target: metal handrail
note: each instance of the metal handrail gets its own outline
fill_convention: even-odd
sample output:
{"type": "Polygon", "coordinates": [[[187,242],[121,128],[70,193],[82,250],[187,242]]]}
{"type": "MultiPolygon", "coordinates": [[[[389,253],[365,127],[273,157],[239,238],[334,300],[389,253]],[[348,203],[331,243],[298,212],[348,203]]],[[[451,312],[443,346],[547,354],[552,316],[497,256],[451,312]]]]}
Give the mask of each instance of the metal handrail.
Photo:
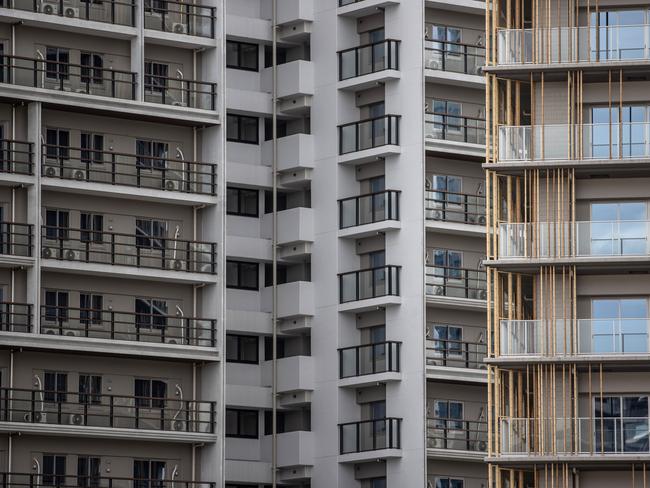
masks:
{"type": "Polygon", "coordinates": [[[428,127],[433,126],[433,131],[427,134],[427,138],[433,139],[450,140],[458,140],[461,142],[477,144],[485,144],[485,133],[486,135],[485,119],[475,117],[428,111],[425,111],[425,125],[428,127]],[[450,128],[460,132],[460,137],[456,133],[450,131],[450,128]],[[435,120],[434,117],[442,117],[442,120],[435,120]],[[451,121],[450,123],[449,119],[454,119],[459,122],[451,121]],[[440,132],[439,135],[436,131],[440,132]]]}
{"type": "Polygon", "coordinates": [[[171,32],[203,37],[215,38],[216,7],[206,6],[186,3],[170,0],[168,0],[161,6],[145,8],[145,18],[151,18],[160,14],[161,19],[160,25],[148,23],[147,28],[165,32],[170,30],[167,25],[166,17],[180,16],[184,21],[180,23],[183,27],[180,32],[176,31],[172,27],[171,32]],[[208,21],[209,25],[208,33],[202,33],[200,28],[194,24],[197,22],[208,21]],[[177,8],[168,8],[169,5],[175,6],[177,8]]]}
{"type": "Polygon", "coordinates": [[[483,361],[487,356],[487,343],[482,343],[458,340],[434,338],[427,337],[426,341],[427,357],[427,365],[440,366],[463,367],[470,369],[477,369],[485,367],[483,361]],[[436,347],[435,343],[439,343],[442,347],[436,347]],[[433,343],[433,345],[428,344],[433,343]]]}
{"type": "Polygon", "coordinates": [[[401,266],[389,265],[382,266],[357,270],[349,272],[339,273],[339,297],[340,303],[344,303],[371,298],[376,298],[384,296],[399,296],[400,292],[400,285],[399,283],[401,266]],[[350,296],[346,295],[345,291],[346,285],[345,280],[349,277],[354,277],[354,294],[350,296]],[[369,275],[370,284],[367,286],[361,284],[361,277],[364,275],[369,275]]]}
{"type": "Polygon", "coordinates": [[[372,223],[389,220],[400,220],[399,207],[399,198],[401,191],[397,190],[384,190],[378,192],[368,193],[357,196],[339,199],[339,228],[342,229],[372,223]],[[348,202],[353,202],[354,206],[353,211],[355,217],[351,220],[345,217],[350,213],[348,202]],[[363,213],[361,207],[361,202],[365,200],[369,200],[368,208],[363,213]],[[370,216],[370,219],[364,219],[363,216],[370,216]],[[383,204],[383,207],[377,204],[383,204]]]}
{"type": "Polygon", "coordinates": [[[485,270],[443,266],[427,264],[425,276],[426,284],[426,294],[430,296],[441,296],[476,299],[483,300],[487,299],[487,276],[485,270]]]}
{"type": "Polygon", "coordinates": [[[345,80],[390,69],[395,70],[399,70],[399,49],[400,41],[393,39],[387,39],[380,41],[366,44],[338,51],[339,71],[339,81],[345,80]],[[381,52],[375,52],[382,47],[381,52]],[[362,54],[366,51],[368,51],[366,55],[362,54]]]}
{"type": "Polygon", "coordinates": [[[383,342],[372,343],[354,346],[339,348],[339,378],[355,377],[386,372],[400,372],[400,352],[401,342],[397,341],[381,341],[383,342]],[[346,355],[352,351],[354,362],[354,369],[352,374],[348,374],[346,366],[346,355]],[[369,360],[370,370],[362,368],[363,365],[361,356],[364,350],[369,351],[365,360],[369,360]]]}
{"type": "Polygon", "coordinates": [[[402,116],[391,114],[387,114],[379,117],[370,118],[344,124],[338,126],[339,136],[339,154],[341,155],[368,149],[379,147],[386,145],[399,145],[399,122],[402,116]],[[362,136],[360,127],[369,124],[368,131],[369,133],[362,136]],[[352,135],[346,130],[350,127],[355,127],[354,133],[352,135]],[[353,137],[352,141],[346,141],[345,137],[353,137]],[[381,122],[382,126],[376,127],[381,122]]]}
{"type": "Polygon", "coordinates": [[[0,221],[0,254],[18,256],[29,257],[33,257],[33,239],[34,233],[32,224],[28,224],[12,222],[0,221]]]}
{"type": "Polygon", "coordinates": [[[483,420],[475,420],[459,419],[439,417],[427,417],[427,447],[433,448],[457,450],[477,452],[483,452],[487,450],[487,446],[488,422],[483,420]]]}
{"type": "Polygon", "coordinates": [[[486,199],[484,195],[476,195],[432,189],[427,189],[425,196],[425,218],[431,220],[454,221],[459,221],[471,224],[481,225],[485,225],[486,203],[486,199]],[[439,194],[443,198],[434,198],[439,194]],[[428,195],[433,193],[434,197],[428,195]]]}
{"type": "Polygon", "coordinates": [[[183,78],[180,71],[177,78],[145,73],[144,78],[145,101],[150,101],[157,103],[211,110],[216,111],[217,83],[183,78]],[[206,107],[201,100],[202,97],[207,97],[209,101],[206,107]],[[171,95],[176,92],[180,95],[180,100],[171,95]],[[176,83],[179,87],[175,87],[176,83]]]}
{"type": "Polygon", "coordinates": [[[430,69],[439,69],[443,71],[450,71],[459,72],[467,74],[480,75],[485,61],[486,55],[485,47],[481,46],[442,40],[425,39],[425,66],[430,69]],[[437,53],[441,62],[441,66],[431,68],[427,57],[427,51],[437,53]],[[463,56],[462,69],[453,69],[455,65],[448,62],[448,56],[463,56]],[[456,51],[449,49],[449,46],[455,46],[463,51],[456,51]],[[442,47],[431,46],[430,44],[440,44],[442,47]],[[476,53],[469,52],[476,49],[476,53]],[[484,61],[481,63],[476,63],[480,60],[484,61]],[[470,61],[473,57],[474,62],[470,61]]]}
{"type": "Polygon", "coordinates": [[[33,160],[34,156],[33,143],[24,141],[8,139],[0,139],[0,173],[34,175],[33,168],[34,167],[33,160]]]}
{"type": "MultiPolygon", "coordinates": [[[[216,488],[216,482],[192,481],[173,479],[115,477],[95,476],[91,474],[83,475],[66,475],[52,474],[48,475],[53,479],[57,488],[78,488],[82,486],[96,486],[100,488],[132,488],[139,485],[160,488],[216,488]],[[80,485],[80,480],[87,481],[86,485],[80,485]]],[[[3,472],[0,475],[0,487],[5,488],[13,487],[38,488],[52,488],[52,483],[44,483],[43,478],[47,475],[35,473],[3,472]]]]}
{"type": "Polygon", "coordinates": [[[33,327],[32,320],[32,305],[27,303],[15,302],[0,302],[0,330],[4,332],[31,332],[33,327]]]}
{"type": "Polygon", "coordinates": [[[385,417],[385,418],[361,421],[342,423],[338,424],[339,428],[340,454],[364,452],[385,449],[401,449],[401,425],[402,419],[394,417],[385,417]],[[362,425],[364,430],[369,427],[367,432],[362,432],[362,425]],[[352,446],[348,445],[350,440],[352,440],[352,446]],[[362,442],[362,439],[368,441],[368,443],[362,442]]]}
{"type": "MultiPolygon", "coordinates": [[[[62,17],[75,18],[119,25],[123,25],[135,27],[136,10],[137,6],[136,1],[103,0],[108,6],[108,8],[103,7],[100,11],[102,13],[108,13],[108,18],[102,15],[97,15],[97,4],[88,1],[80,0],[76,1],[71,5],[70,0],[49,0],[46,2],[42,0],[33,0],[30,4],[30,10],[37,13],[45,13],[48,15],[56,15],[62,17]],[[46,11],[46,6],[54,3],[56,2],[57,9],[50,12],[46,11]],[[128,19],[122,19],[122,15],[119,15],[124,11],[128,11],[128,19]],[[74,15],[76,9],[84,10],[77,15],[74,15]]],[[[6,5],[2,5],[6,8],[13,8],[19,10],[25,10],[20,8],[20,4],[26,4],[28,3],[15,0],[6,5]]]]}

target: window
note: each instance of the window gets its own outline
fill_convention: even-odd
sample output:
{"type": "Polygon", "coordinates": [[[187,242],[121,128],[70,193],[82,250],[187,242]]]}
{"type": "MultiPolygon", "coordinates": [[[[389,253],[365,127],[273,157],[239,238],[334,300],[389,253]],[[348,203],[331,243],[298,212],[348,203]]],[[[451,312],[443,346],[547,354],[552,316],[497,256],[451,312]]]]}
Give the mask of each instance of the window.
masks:
{"type": "Polygon", "coordinates": [[[45,318],[47,321],[68,322],[69,293],[65,291],[59,291],[47,290],[45,293],[45,318]]]}
{"type": "Polygon", "coordinates": [[[104,136],[100,134],[94,134],[85,132],[81,132],[81,146],[80,159],[82,163],[89,163],[100,164],[104,162],[103,158],[104,136]]]}
{"type": "Polygon", "coordinates": [[[382,101],[366,105],[368,113],[368,118],[372,119],[381,117],[385,115],[385,103],[382,101]]]}
{"type": "Polygon", "coordinates": [[[258,438],[258,424],[259,418],[257,410],[252,410],[232,409],[226,408],[226,437],[253,438],[258,438]]]}
{"type": "Polygon", "coordinates": [[[164,408],[167,394],[167,386],[165,382],[161,380],[151,379],[135,379],[135,403],[136,407],[149,408],[164,408]]]}
{"type": "Polygon", "coordinates": [[[103,84],[103,58],[102,54],[81,51],[80,56],[80,63],[81,67],[80,72],[82,83],[103,84]]]}
{"type": "Polygon", "coordinates": [[[70,141],[70,134],[68,130],[52,128],[48,128],[46,131],[46,158],[68,160],[70,157],[69,153],[70,141]]]}
{"type": "Polygon", "coordinates": [[[463,429],[463,403],[461,402],[445,400],[434,400],[434,410],[433,414],[434,424],[434,428],[459,430],[463,429]]]}
{"type": "MultiPolygon", "coordinates": [[[[273,286],[273,263],[264,263],[264,286],[266,287],[273,286]]],[[[277,283],[282,284],[287,283],[288,279],[288,266],[278,263],[277,266],[277,283]]]]}
{"type": "MultiPolygon", "coordinates": [[[[264,118],[264,140],[269,141],[273,139],[273,129],[272,118],[264,118]]],[[[277,120],[277,139],[287,136],[288,132],[288,122],[285,120],[277,120]]]]}
{"type": "Polygon", "coordinates": [[[167,324],[168,307],[166,301],[157,299],[140,298],[136,298],[135,302],[136,324],[137,327],[157,328],[164,328],[167,324]]]}
{"type": "Polygon", "coordinates": [[[81,324],[87,325],[91,323],[94,325],[102,325],[103,295],[88,294],[86,293],[80,293],[80,313],[79,313],[81,324]]]}
{"type": "Polygon", "coordinates": [[[462,341],[463,331],[462,327],[445,325],[434,325],[432,329],[433,335],[433,350],[439,354],[445,356],[458,356],[462,355],[462,341]]]}
{"type": "Polygon", "coordinates": [[[434,275],[438,277],[444,277],[448,279],[462,279],[462,252],[444,249],[432,249],[433,259],[434,275]]]}
{"type": "Polygon", "coordinates": [[[258,263],[235,261],[227,261],[226,266],[226,282],[227,288],[231,288],[247,290],[259,290],[259,274],[258,263]]]}
{"type": "Polygon", "coordinates": [[[259,217],[259,191],[247,189],[228,187],[227,190],[227,214],[250,217],[259,217]]]}
{"type": "Polygon", "coordinates": [[[226,341],[226,360],[229,362],[233,362],[255,364],[259,364],[259,340],[257,336],[238,335],[232,334],[227,334],[226,341]]]}
{"type": "MultiPolygon", "coordinates": [[[[272,422],[272,410],[264,410],[264,435],[272,435],[272,429],[273,431],[272,422]]],[[[278,411],[276,415],[276,428],[278,433],[284,433],[286,430],[285,424],[286,418],[285,412],[278,411]]]]}
{"type": "Polygon", "coordinates": [[[61,455],[43,454],[43,468],[42,481],[44,486],[55,486],[57,487],[66,485],[65,481],[66,469],[66,456],[61,455]]]}
{"type": "Polygon", "coordinates": [[[145,0],[144,5],[146,13],[163,14],[167,9],[167,2],[163,0],[145,0]]]}
{"type": "Polygon", "coordinates": [[[445,478],[439,477],[435,477],[435,488],[464,488],[464,481],[461,479],[445,478]]]}
{"type": "Polygon", "coordinates": [[[133,484],[133,488],[162,488],[164,483],[166,464],[164,461],[152,460],[134,460],[133,465],[133,476],[134,480],[133,484]]]}
{"type": "Polygon", "coordinates": [[[163,142],[147,140],[136,140],[136,161],[137,167],[148,169],[166,169],[166,160],[168,153],[168,144],[163,142]]]}
{"type": "Polygon", "coordinates": [[[48,209],[45,216],[46,226],[45,234],[47,239],[61,239],[65,240],[69,239],[69,212],[65,210],[48,209]]]}
{"type": "MultiPolygon", "coordinates": [[[[264,336],[264,357],[265,361],[269,361],[273,359],[273,340],[272,336],[264,336]]],[[[285,338],[281,337],[277,337],[277,358],[285,358],[285,338]]]]}
{"type": "Polygon", "coordinates": [[[61,80],[69,80],[69,51],[68,49],[53,47],[46,47],[46,76],[48,79],[61,80]]]}
{"type": "MultiPolygon", "coordinates": [[[[265,214],[269,214],[273,212],[273,192],[269,190],[264,190],[264,207],[265,214]]],[[[287,200],[288,194],[283,192],[278,191],[277,196],[277,210],[280,211],[288,209],[287,200]]]]}
{"type": "Polygon", "coordinates": [[[67,373],[60,372],[44,371],[44,384],[43,401],[48,402],[66,402],[67,396],[67,373]]]}
{"type": "Polygon", "coordinates": [[[94,404],[98,405],[101,404],[102,382],[102,377],[98,375],[79,374],[79,404],[94,404]]]}
{"type": "Polygon", "coordinates": [[[80,218],[80,238],[82,242],[86,242],[103,243],[103,217],[102,215],[86,213],[81,213],[80,218]]]}
{"type": "Polygon", "coordinates": [[[387,482],[386,477],[381,477],[377,478],[369,479],[368,484],[369,488],[387,488],[387,482]]]}
{"type": "Polygon", "coordinates": [[[139,248],[148,248],[161,250],[165,248],[165,239],[167,227],[167,222],[150,219],[136,219],[136,246],[139,248]]]}
{"type": "Polygon", "coordinates": [[[240,115],[228,114],[226,127],[227,131],[227,140],[231,142],[235,142],[251,144],[259,144],[258,121],[258,117],[253,117],[240,115]]]}
{"type": "Polygon", "coordinates": [[[647,324],[648,310],[648,302],[646,298],[627,298],[623,299],[609,298],[591,299],[591,353],[648,353],[648,328],[647,324]]]}
{"type": "Polygon", "coordinates": [[[590,236],[590,250],[578,249],[584,254],[586,250],[593,255],[646,255],[648,251],[647,202],[614,202],[610,203],[591,203],[591,221],[589,230],[584,232],[590,236]]]}
{"type": "Polygon", "coordinates": [[[230,68],[253,71],[258,71],[259,65],[258,44],[231,41],[227,41],[226,52],[226,64],[227,68],[230,68]]]}
{"type": "Polygon", "coordinates": [[[78,456],[77,461],[77,486],[80,488],[99,488],[100,484],[100,457],[78,456]]]}
{"type": "Polygon", "coordinates": [[[590,44],[592,60],[607,60],[644,59],[647,46],[644,25],[648,23],[647,10],[626,8],[619,10],[601,9],[591,13],[590,24],[592,28],[590,44]]]}
{"type": "Polygon", "coordinates": [[[166,90],[169,67],[167,64],[149,61],[145,61],[145,68],[144,81],[145,91],[152,93],[162,93],[166,90]]]}
{"type": "Polygon", "coordinates": [[[616,159],[620,157],[628,158],[633,157],[642,157],[646,154],[648,138],[643,128],[650,119],[650,108],[646,105],[623,105],[619,114],[619,106],[594,106],[590,108],[591,114],[591,124],[587,126],[590,132],[586,150],[591,150],[591,154],[586,154],[585,157],[597,159],[616,159]]]}
{"type": "Polygon", "coordinates": [[[594,406],[596,452],[648,452],[648,434],[650,427],[648,418],[649,412],[647,396],[608,396],[602,397],[598,395],[593,398],[594,406]]]}
{"type": "MultiPolygon", "coordinates": [[[[264,45],[264,67],[268,68],[272,67],[273,61],[273,49],[272,45],[264,45]]],[[[277,46],[276,50],[277,65],[286,64],[287,60],[288,49],[277,46]]]]}

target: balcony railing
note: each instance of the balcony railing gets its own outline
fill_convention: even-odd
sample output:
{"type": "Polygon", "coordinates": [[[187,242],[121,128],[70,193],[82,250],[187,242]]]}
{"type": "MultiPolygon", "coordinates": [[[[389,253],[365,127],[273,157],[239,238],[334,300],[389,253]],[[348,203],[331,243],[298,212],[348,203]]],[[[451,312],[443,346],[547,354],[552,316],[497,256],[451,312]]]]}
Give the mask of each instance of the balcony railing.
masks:
{"type": "Polygon", "coordinates": [[[128,234],[50,226],[43,226],[41,245],[43,258],[91,263],[116,265],[210,274],[216,274],[216,243],[183,240],[157,236],[128,234]]]}
{"type": "Polygon", "coordinates": [[[486,300],[487,296],[487,281],[486,272],[483,270],[426,265],[426,294],[430,296],[437,296],[486,300]]]}
{"type": "Polygon", "coordinates": [[[399,145],[399,124],[400,116],[396,115],[386,115],[379,117],[350,123],[339,126],[339,154],[345,154],[388,145],[399,145]]]}
{"type": "Polygon", "coordinates": [[[84,148],[50,145],[42,145],[42,174],[46,177],[88,182],[110,184],[188,193],[215,195],[217,190],[217,180],[216,165],[182,160],[108,151],[98,151],[84,148]]]}
{"type": "Polygon", "coordinates": [[[447,41],[437,41],[425,40],[425,68],[434,70],[438,70],[473,75],[482,75],[482,69],[485,64],[486,55],[485,47],[447,41]]]}
{"type": "Polygon", "coordinates": [[[487,344],[481,343],[444,339],[427,339],[426,344],[426,357],[427,365],[474,369],[486,368],[483,362],[487,355],[487,344]]]}
{"type": "Polygon", "coordinates": [[[0,474],[0,486],[4,487],[29,488],[50,488],[54,486],[58,488],[77,488],[82,487],[105,488],[143,488],[147,487],[164,488],[216,488],[216,482],[192,481],[187,481],[169,478],[139,478],[113,477],[96,476],[91,474],[87,475],[62,475],[58,474],[46,475],[35,473],[29,473],[5,472],[0,474]]]}
{"type": "Polygon", "coordinates": [[[343,273],[339,274],[340,303],[344,303],[386,296],[399,296],[400,292],[400,266],[387,265],[378,267],[343,273]]]}
{"type": "Polygon", "coordinates": [[[399,70],[399,41],[389,39],[340,51],[339,52],[339,80],[344,80],[386,70],[399,70]]]}
{"type": "Polygon", "coordinates": [[[127,0],[102,0],[102,2],[90,2],[82,0],[15,0],[3,4],[3,7],[40,13],[44,13],[49,15],[70,18],[75,18],[105,23],[135,27],[136,9],[136,2],[127,0]]]}
{"type": "Polygon", "coordinates": [[[358,453],[363,452],[387,449],[401,449],[401,418],[380,418],[382,419],[369,420],[339,424],[340,454],[358,453]]]}
{"type": "Polygon", "coordinates": [[[583,257],[599,257],[650,256],[650,221],[634,220],[623,220],[619,221],[581,221],[573,223],[565,222],[505,223],[499,225],[499,259],[583,257]]]}
{"type": "Polygon", "coordinates": [[[206,347],[215,347],[217,342],[216,320],[175,315],[138,313],[122,311],[52,306],[41,306],[41,334],[126,341],[206,347]]]}
{"type": "Polygon", "coordinates": [[[0,393],[1,417],[3,422],[84,426],[121,429],[138,429],[202,433],[214,433],[216,419],[215,402],[183,400],[182,393],[176,398],[168,398],[137,396],[107,395],[88,392],[33,389],[1,388],[0,393]]]}
{"type": "Polygon", "coordinates": [[[33,175],[33,144],[29,142],[20,141],[5,139],[0,139],[0,173],[5,173],[29,175],[33,175]]]}
{"type": "Polygon", "coordinates": [[[4,332],[30,332],[32,328],[32,305],[18,302],[0,302],[0,330],[4,332]]]}
{"type": "Polygon", "coordinates": [[[498,33],[498,63],[502,65],[579,63],[583,62],[594,63],[604,63],[614,61],[650,60],[650,53],[647,41],[650,34],[650,25],[620,25],[618,26],[600,26],[566,27],[527,29],[501,29],[498,33]]]}
{"type": "Polygon", "coordinates": [[[166,32],[211,38],[215,38],[216,7],[204,6],[185,3],[170,0],[166,0],[164,3],[153,6],[145,6],[145,28],[166,32]]]}
{"type": "Polygon", "coordinates": [[[137,74],[133,72],[117,70],[108,68],[96,69],[78,64],[66,63],[38,58],[33,58],[18,56],[0,55],[0,83],[5,83],[23,86],[115,98],[136,100],[137,74]]]}
{"type": "Polygon", "coordinates": [[[33,226],[30,224],[26,224],[10,222],[0,222],[0,255],[8,255],[26,257],[31,257],[33,254],[33,226]]]}
{"type": "Polygon", "coordinates": [[[602,417],[598,415],[593,417],[571,418],[502,418],[500,424],[501,441],[500,445],[502,454],[514,455],[579,454],[604,454],[615,455],[619,454],[650,453],[650,420],[646,417],[602,417]]]}
{"type": "Polygon", "coordinates": [[[437,449],[454,450],[476,452],[485,452],[487,449],[487,422],[479,420],[467,420],[448,418],[431,417],[427,419],[427,447],[437,449]]]}
{"type": "Polygon", "coordinates": [[[217,90],[217,83],[209,82],[188,79],[184,79],[181,71],[177,69],[177,77],[169,77],[157,75],[144,75],[144,100],[147,102],[214,111],[216,110],[217,90]]]}
{"type": "Polygon", "coordinates": [[[435,140],[441,140],[484,145],[485,143],[485,119],[441,113],[429,112],[425,112],[425,138],[435,140]]]}
{"type": "Polygon", "coordinates": [[[356,377],[373,374],[389,372],[400,372],[400,342],[390,341],[376,343],[344,348],[339,349],[340,378],[356,377]]]}
{"type": "Polygon", "coordinates": [[[350,5],[364,0],[339,0],[339,7],[350,5]]]}
{"type": "Polygon", "coordinates": [[[598,355],[618,356],[650,354],[650,318],[632,318],[622,319],[606,318],[604,319],[556,319],[555,322],[546,320],[502,320],[500,324],[500,356],[545,356],[598,355]]]}
{"type": "Polygon", "coordinates": [[[339,200],[339,226],[341,229],[390,220],[398,221],[400,219],[399,210],[399,191],[391,190],[385,190],[379,192],[371,193],[339,200]]]}
{"type": "Polygon", "coordinates": [[[606,123],[574,125],[564,124],[549,124],[533,126],[499,126],[499,161],[508,162],[516,161],[571,160],[609,160],[643,158],[650,157],[650,123],[643,122],[606,123]]]}
{"type": "Polygon", "coordinates": [[[438,190],[427,190],[425,196],[425,213],[426,219],[480,225],[485,225],[486,221],[485,217],[486,201],[485,196],[481,195],[475,195],[438,190]]]}

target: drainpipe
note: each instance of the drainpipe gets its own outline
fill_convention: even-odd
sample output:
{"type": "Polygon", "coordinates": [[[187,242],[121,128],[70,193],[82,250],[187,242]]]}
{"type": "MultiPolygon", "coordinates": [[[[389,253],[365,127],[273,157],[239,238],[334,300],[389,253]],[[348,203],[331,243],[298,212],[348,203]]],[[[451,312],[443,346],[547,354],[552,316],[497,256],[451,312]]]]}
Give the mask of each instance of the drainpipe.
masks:
{"type": "Polygon", "coordinates": [[[277,488],[277,372],[277,306],[278,302],[277,277],[277,243],[278,239],[277,206],[277,164],[278,153],[277,130],[277,6],[277,0],[273,0],[272,7],[272,73],[273,77],[272,88],[272,139],[273,147],[272,170],[272,186],[273,221],[272,244],[272,285],[273,289],[272,306],[272,461],[271,465],[272,471],[272,488],[277,488]]]}

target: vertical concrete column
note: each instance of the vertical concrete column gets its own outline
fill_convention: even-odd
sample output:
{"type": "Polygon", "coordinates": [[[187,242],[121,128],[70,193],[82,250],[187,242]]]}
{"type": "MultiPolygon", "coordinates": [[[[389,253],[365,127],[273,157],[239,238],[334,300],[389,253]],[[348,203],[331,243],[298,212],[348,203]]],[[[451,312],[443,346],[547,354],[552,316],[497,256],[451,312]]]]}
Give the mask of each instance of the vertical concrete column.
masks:
{"type": "Polygon", "coordinates": [[[27,270],[27,289],[26,302],[33,304],[32,315],[33,330],[36,334],[40,333],[40,302],[41,274],[40,270],[41,254],[41,163],[42,149],[41,145],[42,111],[42,106],[40,102],[30,102],[27,108],[27,139],[33,146],[34,184],[27,188],[27,223],[33,225],[33,244],[34,266],[27,270]]]}

